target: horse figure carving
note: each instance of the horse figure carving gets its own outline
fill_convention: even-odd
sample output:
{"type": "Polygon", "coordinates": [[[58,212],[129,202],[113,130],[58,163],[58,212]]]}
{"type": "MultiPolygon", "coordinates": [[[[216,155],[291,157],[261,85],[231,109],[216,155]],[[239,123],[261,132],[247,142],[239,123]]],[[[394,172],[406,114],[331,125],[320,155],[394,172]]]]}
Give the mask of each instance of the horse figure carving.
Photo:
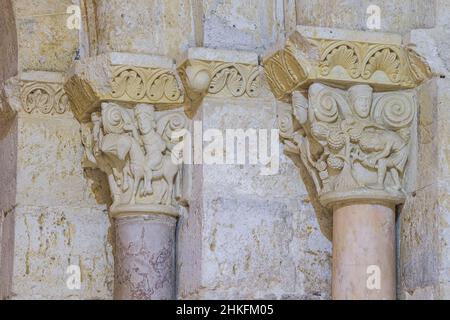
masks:
{"type": "Polygon", "coordinates": [[[131,194],[130,204],[135,204],[137,193],[140,189],[140,196],[145,196],[152,193],[151,184],[153,180],[158,180],[163,179],[167,183],[167,187],[161,198],[161,202],[167,205],[171,205],[171,197],[173,192],[175,180],[178,172],[178,166],[172,162],[170,155],[164,155],[161,163],[156,170],[152,171],[152,169],[147,165],[148,161],[148,155],[145,155],[140,145],[136,139],[126,134],[117,134],[111,133],[104,136],[101,145],[101,151],[108,156],[116,159],[123,164],[121,166],[125,171],[128,166],[130,172],[124,172],[123,179],[130,179],[129,187],[131,194]],[[142,181],[143,183],[142,188],[139,189],[142,181]],[[125,164],[129,161],[129,166],[125,164]]]}

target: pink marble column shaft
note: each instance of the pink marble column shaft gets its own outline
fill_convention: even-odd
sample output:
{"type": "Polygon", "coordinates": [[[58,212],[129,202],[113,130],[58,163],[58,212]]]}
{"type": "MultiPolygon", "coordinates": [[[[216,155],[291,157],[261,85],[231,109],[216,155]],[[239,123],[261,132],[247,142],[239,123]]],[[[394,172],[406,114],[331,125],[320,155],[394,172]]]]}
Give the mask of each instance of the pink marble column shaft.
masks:
{"type": "Polygon", "coordinates": [[[369,204],[352,204],[335,208],[333,215],[333,261],[332,294],[333,299],[360,299],[365,300],[396,299],[395,232],[395,214],[393,206],[369,204]]]}

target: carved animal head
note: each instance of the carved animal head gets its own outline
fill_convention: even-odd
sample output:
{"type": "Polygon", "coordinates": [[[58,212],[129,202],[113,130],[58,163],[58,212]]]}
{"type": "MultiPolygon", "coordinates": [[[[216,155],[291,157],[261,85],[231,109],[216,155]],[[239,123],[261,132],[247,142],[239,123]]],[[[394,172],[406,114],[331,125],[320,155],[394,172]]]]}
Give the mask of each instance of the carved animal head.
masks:
{"type": "Polygon", "coordinates": [[[112,134],[108,134],[103,137],[101,148],[102,152],[108,155],[116,157],[123,161],[126,157],[131,147],[131,140],[132,138],[126,135],[112,134]]]}

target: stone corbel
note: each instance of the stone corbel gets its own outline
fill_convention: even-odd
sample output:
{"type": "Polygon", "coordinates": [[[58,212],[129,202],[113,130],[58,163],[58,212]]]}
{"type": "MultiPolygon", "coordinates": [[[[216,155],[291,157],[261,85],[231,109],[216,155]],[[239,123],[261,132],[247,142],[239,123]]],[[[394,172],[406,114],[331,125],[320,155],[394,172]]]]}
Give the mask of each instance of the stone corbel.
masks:
{"type": "Polygon", "coordinates": [[[192,118],[195,114],[204,97],[207,95],[213,97],[230,98],[247,97],[251,98],[258,97],[261,92],[261,80],[262,70],[258,64],[258,58],[256,54],[250,52],[222,50],[203,48],[192,48],[188,50],[186,59],[179,65],[178,71],[183,82],[186,93],[187,100],[185,106],[186,114],[192,118]]]}
{"type": "Polygon", "coordinates": [[[339,299],[395,299],[395,259],[394,206],[403,203],[406,198],[406,176],[415,174],[406,168],[413,155],[417,123],[416,87],[431,76],[430,68],[420,56],[410,48],[401,44],[401,39],[398,35],[299,26],[283,48],[267,57],[263,63],[267,80],[276,98],[281,101],[278,111],[280,135],[285,144],[285,151],[297,164],[301,163],[312,179],[320,204],[333,210],[333,297],[339,299]],[[368,268],[378,268],[381,272],[381,289],[371,291],[366,282],[368,268]]]}
{"type": "Polygon", "coordinates": [[[75,63],[64,86],[68,95],[74,115],[81,123],[82,142],[85,151],[82,165],[86,168],[98,169],[105,173],[111,194],[112,204],[108,210],[115,224],[116,238],[115,263],[115,289],[114,295],[116,299],[174,299],[175,228],[180,209],[178,204],[183,198],[183,181],[182,148],[176,148],[189,124],[183,110],[184,92],[172,60],[164,57],[121,53],[111,53],[75,63]]]}

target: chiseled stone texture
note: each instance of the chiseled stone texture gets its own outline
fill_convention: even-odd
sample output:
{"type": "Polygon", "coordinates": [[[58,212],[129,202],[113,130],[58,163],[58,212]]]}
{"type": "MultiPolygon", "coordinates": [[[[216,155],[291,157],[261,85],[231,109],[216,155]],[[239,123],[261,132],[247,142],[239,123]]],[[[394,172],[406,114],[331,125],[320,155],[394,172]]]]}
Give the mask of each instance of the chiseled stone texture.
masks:
{"type": "Polygon", "coordinates": [[[261,54],[275,44],[279,39],[283,37],[284,25],[284,8],[283,1],[275,0],[249,0],[245,1],[235,0],[203,0],[203,6],[204,22],[203,26],[204,38],[204,46],[206,47],[255,51],[261,54]]]}
{"type": "Polygon", "coordinates": [[[15,217],[16,221],[14,274],[12,299],[107,299],[112,297],[113,277],[113,257],[105,228],[109,223],[106,213],[99,209],[67,207],[20,206],[16,210],[15,217]],[[67,287],[66,282],[70,274],[66,274],[66,268],[71,265],[76,265],[80,267],[81,275],[81,290],[71,290],[67,287]]]}
{"type": "Polygon", "coordinates": [[[380,31],[394,32],[402,34],[412,29],[421,28],[429,28],[433,26],[435,21],[435,0],[428,1],[416,0],[380,0],[376,1],[368,0],[322,0],[308,1],[296,0],[297,25],[306,25],[337,28],[343,28],[357,30],[369,30],[367,27],[367,20],[369,16],[366,12],[369,5],[376,5],[380,8],[381,18],[380,31]]]}
{"type": "Polygon", "coordinates": [[[78,122],[72,118],[59,118],[55,116],[43,116],[20,114],[18,122],[17,205],[15,212],[15,253],[12,299],[112,299],[113,275],[113,260],[110,231],[110,221],[104,204],[98,204],[92,191],[92,186],[84,175],[81,167],[82,149],[78,122]],[[81,290],[69,290],[66,285],[67,277],[66,270],[69,265],[79,265],[81,270],[81,290]]]}
{"type": "MultiPolygon", "coordinates": [[[[282,155],[279,174],[268,176],[260,175],[260,165],[194,165],[190,211],[182,214],[178,229],[178,297],[182,299],[250,299],[256,298],[279,299],[322,299],[330,297],[331,244],[320,231],[315,213],[310,203],[298,170],[290,160],[282,155]]],[[[212,128],[224,129],[243,128],[275,128],[276,122],[275,110],[276,104],[273,99],[233,99],[223,100],[206,97],[196,118],[203,121],[203,129],[212,128]]]]}
{"type": "Polygon", "coordinates": [[[169,1],[159,0],[154,1],[142,0],[125,1],[121,0],[99,0],[97,4],[97,26],[99,53],[104,53],[114,51],[165,55],[174,57],[195,44],[195,40],[191,1],[181,0],[173,0],[169,1]]]}
{"type": "Polygon", "coordinates": [[[79,44],[79,30],[75,29],[69,29],[67,26],[67,21],[70,16],[67,12],[67,8],[72,5],[76,5],[80,2],[76,0],[13,0],[14,10],[16,19],[19,50],[19,69],[24,71],[31,70],[58,71],[64,71],[68,69],[76,57],[79,44]]]}
{"type": "Polygon", "coordinates": [[[436,10],[437,14],[435,27],[431,29],[422,29],[412,30],[405,41],[416,45],[416,50],[426,58],[436,77],[418,89],[419,94],[418,98],[420,106],[418,120],[419,125],[418,138],[419,143],[415,192],[411,193],[400,215],[399,226],[398,297],[404,299],[450,299],[450,293],[450,246],[450,148],[450,114],[447,109],[450,102],[450,58],[449,53],[450,47],[448,30],[450,13],[450,0],[438,0],[436,10]]]}
{"type": "Polygon", "coordinates": [[[16,200],[17,147],[17,118],[10,120],[2,119],[0,113],[0,182],[0,273],[0,299],[7,298],[10,294],[14,253],[14,211],[16,200]]]}
{"type": "Polygon", "coordinates": [[[10,294],[12,274],[12,265],[14,252],[13,247],[14,241],[13,237],[14,229],[14,211],[16,187],[17,129],[17,119],[10,119],[9,108],[6,103],[2,98],[2,90],[3,82],[10,77],[14,76],[17,71],[17,45],[16,28],[12,5],[10,0],[5,0],[0,3],[0,110],[0,299],[7,298],[10,294]]]}

